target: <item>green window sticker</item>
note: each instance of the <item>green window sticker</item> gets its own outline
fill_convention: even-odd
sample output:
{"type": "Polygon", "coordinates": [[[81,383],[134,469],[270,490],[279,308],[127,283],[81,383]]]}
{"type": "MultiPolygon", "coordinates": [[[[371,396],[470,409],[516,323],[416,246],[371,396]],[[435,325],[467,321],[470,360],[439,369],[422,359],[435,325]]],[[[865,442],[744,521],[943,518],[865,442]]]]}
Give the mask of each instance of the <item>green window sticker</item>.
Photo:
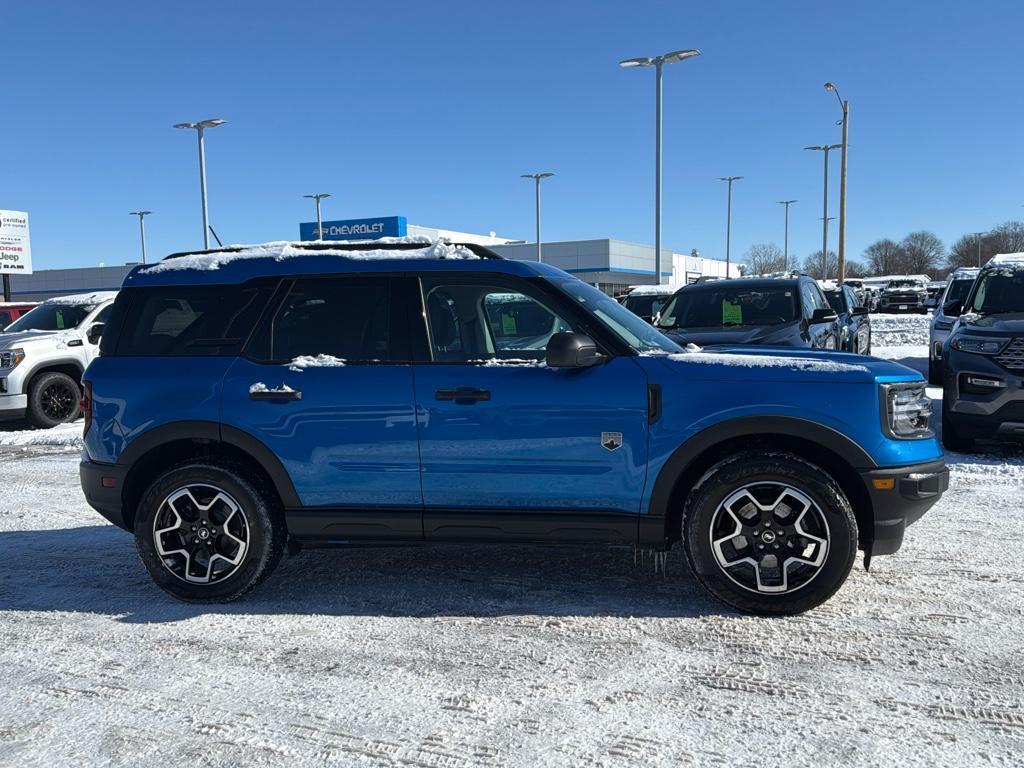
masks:
{"type": "Polygon", "coordinates": [[[502,313],[501,316],[502,335],[516,335],[517,331],[517,326],[515,317],[513,315],[502,313]]]}
{"type": "Polygon", "coordinates": [[[55,312],[56,325],[58,330],[62,330],[65,329],[65,324],[62,310],[57,309],[55,312]]]}
{"type": "Polygon", "coordinates": [[[742,325],[742,310],[739,303],[728,300],[723,300],[722,305],[722,325],[734,324],[742,325]]]}

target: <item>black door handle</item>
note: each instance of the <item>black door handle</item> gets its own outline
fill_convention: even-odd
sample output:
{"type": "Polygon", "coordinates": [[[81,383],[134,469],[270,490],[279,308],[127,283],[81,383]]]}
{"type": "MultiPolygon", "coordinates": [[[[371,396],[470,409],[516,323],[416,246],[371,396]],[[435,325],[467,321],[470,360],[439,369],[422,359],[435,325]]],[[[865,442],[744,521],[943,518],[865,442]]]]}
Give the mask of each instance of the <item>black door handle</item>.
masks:
{"type": "Polygon", "coordinates": [[[491,397],[491,391],[477,388],[462,387],[454,389],[439,389],[435,391],[435,399],[441,401],[453,401],[460,404],[469,404],[479,401],[488,401],[491,397]]]}
{"type": "Polygon", "coordinates": [[[265,390],[251,390],[249,394],[251,400],[258,401],[294,401],[299,400],[303,397],[301,391],[289,389],[287,390],[278,390],[269,389],[265,390]]]}

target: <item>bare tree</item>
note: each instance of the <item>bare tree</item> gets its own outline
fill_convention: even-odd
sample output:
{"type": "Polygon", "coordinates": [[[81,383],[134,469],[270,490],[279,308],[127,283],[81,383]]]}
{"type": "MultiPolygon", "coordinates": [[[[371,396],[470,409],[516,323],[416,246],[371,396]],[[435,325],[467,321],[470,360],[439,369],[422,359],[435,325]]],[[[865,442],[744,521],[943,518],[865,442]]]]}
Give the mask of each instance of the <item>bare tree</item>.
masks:
{"type": "Polygon", "coordinates": [[[980,234],[972,233],[962,236],[951,246],[947,259],[947,267],[949,271],[962,266],[981,266],[997,253],[1015,253],[1024,251],[1024,222],[1016,221],[1008,221],[988,232],[980,234]]]}
{"type": "Polygon", "coordinates": [[[936,270],[945,257],[945,248],[943,242],[931,232],[922,230],[910,233],[904,239],[901,244],[904,255],[903,263],[899,272],[906,274],[927,274],[936,270]]]}
{"type": "Polygon", "coordinates": [[[1016,221],[1009,221],[993,229],[984,240],[992,247],[991,255],[998,253],[1013,253],[1024,252],[1024,222],[1016,221]]]}
{"type": "Polygon", "coordinates": [[[877,241],[868,247],[864,253],[864,257],[872,274],[880,276],[899,273],[899,266],[903,260],[903,250],[901,245],[890,239],[886,238],[877,241]]]}
{"type": "Polygon", "coordinates": [[[970,266],[978,266],[979,252],[984,260],[986,248],[984,235],[979,236],[974,234],[961,236],[951,247],[947,257],[946,267],[950,272],[959,267],[970,266]]]}
{"type": "Polygon", "coordinates": [[[855,260],[847,260],[845,272],[846,272],[846,277],[853,278],[861,278],[866,276],[867,272],[864,265],[860,262],[855,260]]]}
{"type": "Polygon", "coordinates": [[[832,280],[837,279],[838,271],[838,258],[836,252],[829,250],[828,252],[824,270],[823,271],[822,251],[818,250],[810,255],[804,260],[802,271],[806,274],[817,279],[824,280],[832,280]]]}
{"type": "Polygon", "coordinates": [[[743,274],[757,275],[783,271],[787,268],[783,251],[773,243],[765,243],[752,245],[745,255],[745,259],[747,267],[743,274]]]}

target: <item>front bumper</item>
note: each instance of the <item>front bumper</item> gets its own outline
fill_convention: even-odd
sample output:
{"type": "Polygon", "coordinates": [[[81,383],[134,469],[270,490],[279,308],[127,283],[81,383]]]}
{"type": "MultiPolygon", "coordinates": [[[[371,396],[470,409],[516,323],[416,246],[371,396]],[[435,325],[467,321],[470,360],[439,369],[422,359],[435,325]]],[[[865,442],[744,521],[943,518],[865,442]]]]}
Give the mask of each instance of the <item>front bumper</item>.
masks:
{"type": "Polygon", "coordinates": [[[24,418],[28,404],[28,400],[27,395],[21,394],[0,394],[0,421],[14,420],[24,418]]]}
{"type": "Polygon", "coordinates": [[[122,499],[122,492],[128,468],[115,465],[102,464],[83,459],[80,463],[80,481],[83,492],[89,505],[112,523],[128,531],[129,529],[125,521],[122,499]]]}
{"type": "Polygon", "coordinates": [[[942,459],[932,462],[895,468],[884,468],[862,471],[861,476],[867,490],[873,513],[873,536],[866,550],[867,557],[892,554],[900,548],[906,527],[920,519],[939,499],[949,486],[949,472],[942,459]]]}
{"type": "Polygon", "coordinates": [[[944,364],[944,395],[947,416],[960,436],[966,438],[1024,439],[1024,378],[1019,371],[1010,371],[997,364],[991,357],[961,352],[950,348],[944,364]],[[966,392],[961,389],[962,382],[972,374],[987,379],[998,380],[1002,385],[985,392],[966,392]]]}

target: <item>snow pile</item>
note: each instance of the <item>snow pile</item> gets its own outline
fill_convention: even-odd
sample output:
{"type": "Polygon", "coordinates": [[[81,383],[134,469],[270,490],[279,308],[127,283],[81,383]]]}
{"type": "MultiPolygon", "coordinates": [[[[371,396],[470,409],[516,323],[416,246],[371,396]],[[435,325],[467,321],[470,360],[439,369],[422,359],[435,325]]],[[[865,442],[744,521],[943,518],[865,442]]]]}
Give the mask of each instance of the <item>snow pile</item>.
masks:
{"type": "Polygon", "coordinates": [[[32,429],[4,432],[0,432],[0,447],[46,447],[76,449],[80,449],[83,443],[82,436],[82,426],[79,422],[59,425],[49,429],[32,429]]]}
{"type": "Polygon", "coordinates": [[[343,367],[347,364],[344,359],[321,353],[315,356],[300,356],[293,359],[289,364],[289,370],[299,372],[308,368],[343,367]]]}
{"type": "Polygon", "coordinates": [[[97,291],[95,292],[48,298],[42,303],[50,305],[74,306],[91,305],[99,304],[116,297],[118,291],[97,291]]]}
{"type": "Polygon", "coordinates": [[[229,246],[232,250],[226,250],[209,253],[188,255],[162,261],[152,266],[141,268],[145,274],[185,270],[209,271],[239,260],[266,258],[281,261],[290,258],[316,256],[330,256],[356,260],[453,259],[479,259],[477,255],[464,246],[418,236],[409,238],[384,238],[373,242],[382,246],[393,244],[412,243],[423,244],[423,248],[405,250],[382,247],[369,250],[348,250],[341,243],[337,248],[323,249],[311,249],[308,242],[277,241],[262,244],[229,246]]]}
{"type": "Polygon", "coordinates": [[[529,359],[508,359],[490,358],[486,359],[470,360],[466,362],[469,364],[475,364],[482,365],[486,367],[546,367],[546,360],[539,359],[535,360],[529,359]]]}
{"type": "Polygon", "coordinates": [[[919,345],[923,347],[927,347],[932,316],[928,314],[880,314],[870,314],[870,321],[872,333],[872,347],[919,345]]]}
{"type": "Polygon", "coordinates": [[[794,357],[772,357],[767,355],[697,352],[688,351],[680,354],[672,354],[667,357],[671,360],[692,363],[713,364],[736,367],[757,368],[783,368],[795,370],[821,372],[868,372],[868,368],[864,365],[843,363],[831,360],[794,357]]]}
{"type": "Polygon", "coordinates": [[[630,296],[656,295],[673,294],[685,285],[679,284],[661,284],[659,285],[644,285],[632,286],[629,292],[630,296]]]}

